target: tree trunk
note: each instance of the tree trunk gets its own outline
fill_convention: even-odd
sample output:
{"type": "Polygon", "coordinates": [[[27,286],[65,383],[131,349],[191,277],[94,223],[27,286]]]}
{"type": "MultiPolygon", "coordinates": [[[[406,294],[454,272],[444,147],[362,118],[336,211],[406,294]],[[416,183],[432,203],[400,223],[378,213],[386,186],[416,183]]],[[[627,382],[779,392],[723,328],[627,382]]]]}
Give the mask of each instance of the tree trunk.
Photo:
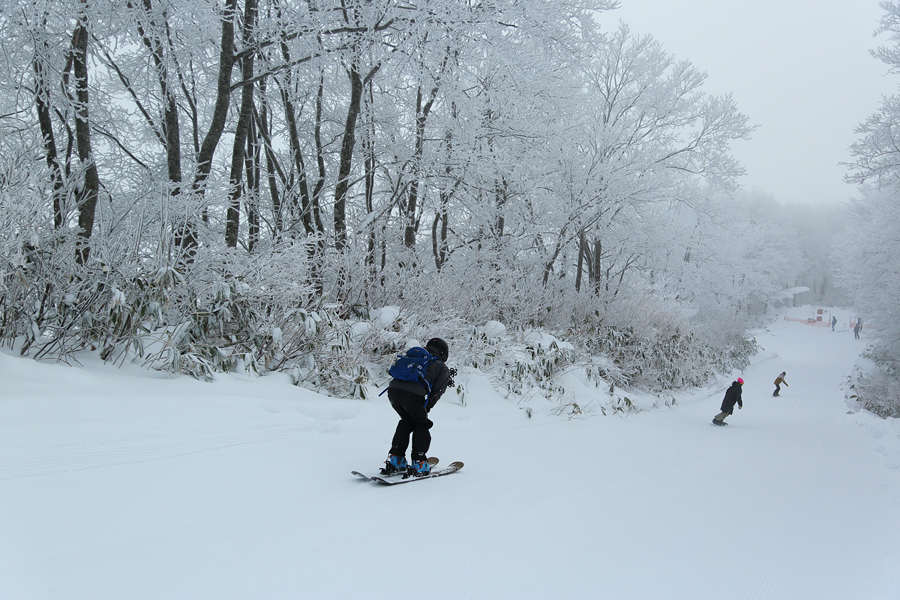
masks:
{"type": "Polygon", "coordinates": [[[162,40],[162,27],[154,20],[152,0],[143,0],[142,7],[147,18],[147,30],[139,23],[138,32],[149,51],[153,61],[163,101],[163,140],[165,144],[167,171],[168,178],[170,185],[169,194],[171,198],[177,197],[181,192],[182,177],[180,129],[177,100],[169,84],[169,75],[165,52],[165,47],[162,40]]]}
{"type": "MultiPolygon", "coordinates": [[[[260,137],[256,126],[257,118],[251,119],[247,142],[247,150],[245,163],[247,173],[246,177],[247,183],[246,205],[248,228],[248,251],[252,252],[260,240],[260,221],[259,206],[261,182],[261,166],[260,137]]],[[[256,112],[254,108],[254,117],[256,112]]]]}
{"type": "MultiPolygon", "coordinates": [[[[93,154],[88,110],[89,104],[87,54],[89,34],[85,14],[80,12],[73,38],[73,67],[77,104],[75,110],[75,124],[78,155],[84,170],[83,186],[78,196],[79,216],[79,237],[76,249],[76,261],[80,264],[85,264],[89,258],[89,241],[92,233],[99,190],[99,177],[93,154]]],[[[82,7],[86,6],[86,0],[82,0],[82,7]]]]}
{"type": "Polygon", "coordinates": [[[349,188],[349,183],[352,167],[352,159],[355,146],[356,134],[356,126],[361,106],[363,90],[379,69],[380,65],[375,67],[364,77],[360,76],[358,64],[354,61],[347,73],[351,84],[351,93],[344,130],[339,163],[339,169],[334,198],[334,214],[335,246],[338,252],[343,252],[345,248],[347,239],[346,230],[346,204],[349,188]]]}
{"type": "Polygon", "coordinates": [[[436,269],[440,271],[444,265],[447,259],[448,210],[449,194],[445,192],[441,192],[440,197],[440,206],[438,211],[432,224],[432,250],[435,262],[436,269]]]}
{"type": "Polygon", "coordinates": [[[261,143],[265,151],[266,161],[267,181],[272,207],[273,215],[272,234],[275,239],[280,239],[284,233],[284,220],[282,198],[279,188],[277,174],[283,175],[280,169],[271,141],[271,126],[266,89],[266,80],[262,79],[260,83],[260,96],[261,106],[257,120],[257,129],[261,138],[261,143]]]}
{"type": "Polygon", "coordinates": [[[352,159],[355,143],[356,124],[360,109],[363,87],[363,81],[358,70],[358,66],[354,63],[348,71],[351,87],[350,100],[346,117],[340,156],[338,177],[335,189],[334,202],[334,218],[335,248],[339,253],[344,251],[346,244],[346,204],[352,165],[352,159]]]}
{"type": "Polygon", "coordinates": [[[421,86],[417,89],[416,106],[416,118],[414,152],[411,161],[411,180],[406,208],[406,222],[404,234],[404,246],[411,249],[415,247],[416,235],[419,223],[416,215],[418,206],[419,187],[421,182],[422,160],[424,152],[425,131],[427,120],[438,90],[437,86],[433,88],[429,100],[423,104],[423,95],[421,86]]]}
{"type": "MultiPolygon", "coordinates": [[[[439,272],[447,261],[448,252],[449,203],[459,185],[463,182],[457,177],[452,188],[448,189],[444,186],[439,195],[440,205],[432,225],[432,248],[436,268],[439,272]]],[[[445,134],[444,146],[446,154],[444,171],[446,181],[450,182],[453,171],[451,159],[453,155],[453,138],[452,131],[448,128],[445,134]]],[[[451,103],[450,110],[452,119],[457,119],[457,109],[455,103],[451,103]]]]}
{"type": "MultiPolygon", "coordinates": [[[[194,193],[202,196],[205,192],[205,185],[211,171],[212,160],[226,123],[230,101],[232,72],[235,60],[234,51],[234,22],[237,0],[225,0],[222,21],[219,68],[216,97],[212,120],[208,131],[202,142],[197,159],[197,166],[192,186],[194,193]]],[[[175,241],[185,249],[197,248],[196,226],[189,221],[184,224],[175,241]]]]}
{"type": "MultiPolygon", "coordinates": [[[[373,110],[374,104],[374,96],[372,83],[367,86],[366,109],[369,116],[367,123],[366,134],[363,142],[365,162],[364,167],[365,197],[367,215],[374,215],[375,171],[376,164],[375,147],[375,127],[373,110]]],[[[376,231],[376,222],[372,219],[368,228],[366,256],[365,260],[369,281],[368,289],[374,286],[377,278],[376,259],[377,244],[376,231]]]]}
{"type": "Polygon", "coordinates": [[[599,291],[602,277],[602,268],[601,264],[602,252],[602,241],[596,238],[593,242],[593,257],[591,261],[591,267],[589,280],[595,293],[599,291]]]}
{"type": "Polygon", "coordinates": [[[322,134],[324,85],[324,72],[320,76],[317,90],[316,107],[316,115],[314,129],[314,138],[316,149],[317,171],[317,180],[311,198],[311,208],[316,231],[319,235],[323,235],[325,231],[321,216],[320,205],[321,207],[321,198],[326,179],[325,156],[325,149],[322,140],[322,134]]]}
{"type": "Polygon", "coordinates": [[[291,223],[294,224],[298,219],[302,222],[305,232],[310,235],[315,233],[311,202],[304,162],[301,149],[294,105],[288,95],[291,85],[287,85],[281,92],[285,115],[288,127],[289,141],[293,163],[293,167],[298,176],[300,203],[296,202],[297,192],[291,192],[291,223]]]}
{"type": "Polygon", "coordinates": [[[316,150],[317,178],[310,200],[310,211],[317,236],[314,250],[310,250],[310,275],[316,294],[320,296],[324,295],[324,283],[321,275],[322,269],[321,263],[325,254],[325,229],[321,217],[321,200],[326,180],[325,149],[322,139],[322,131],[324,99],[324,72],[320,72],[317,90],[315,120],[314,129],[314,141],[316,150]]]}
{"type": "Polygon", "coordinates": [[[580,292],[583,275],[583,267],[587,250],[586,245],[586,239],[584,229],[579,234],[579,246],[577,263],[575,287],[576,292],[580,292]]]}
{"type": "Polygon", "coordinates": [[[163,131],[166,148],[168,180],[173,184],[172,194],[178,194],[182,180],[180,132],[179,119],[176,98],[170,89],[169,82],[168,68],[166,63],[164,47],[159,32],[160,28],[153,17],[152,0],[143,0],[142,6],[148,20],[149,29],[145,30],[142,26],[138,25],[138,32],[150,52],[155,67],[162,98],[164,99],[163,131]]]}
{"type": "MultiPolygon", "coordinates": [[[[65,209],[64,205],[63,182],[61,167],[58,161],[58,154],[52,125],[49,87],[46,77],[46,67],[43,54],[35,57],[34,63],[35,79],[35,100],[39,125],[44,145],[46,163],[49,170],[53,189],[52,197],[54,224],[54,229],[59,229],[63,226],[65,209]]],[[[47,51],[46,42],[42,48],[47,51]]]]}
{"type": "MultiPolygon", "coordinates": [[[[231,168],[229,182],[230,189],[229,202],[226,214],[225,239],[226,247],[236,248],[239,235],[240,215],[240,206],[242,191],[241,183],[248,133],[253,116],[253,96],[255,85],[252,81],[253,77],[255,52],[247,52],[242,61],[242,96],[239,115],[235,131],[231,168]]],[[[243,47],[248,49],[253,42],[257,0],[245,0],[244,28],[242,37],[243,47]]]]}
{"type": "Polygon", "coordinates": [[[197,173],[194,178],[194,190],[203,194],[205,183],[210,174],[212,159],[226,123],[230,101],[232,72],[235,60],[233,47],[234,41],[234,20],[237,0],[226,0],[223,13],[217,93],[210,128],[203,140],[198,157],[197,173]]]}

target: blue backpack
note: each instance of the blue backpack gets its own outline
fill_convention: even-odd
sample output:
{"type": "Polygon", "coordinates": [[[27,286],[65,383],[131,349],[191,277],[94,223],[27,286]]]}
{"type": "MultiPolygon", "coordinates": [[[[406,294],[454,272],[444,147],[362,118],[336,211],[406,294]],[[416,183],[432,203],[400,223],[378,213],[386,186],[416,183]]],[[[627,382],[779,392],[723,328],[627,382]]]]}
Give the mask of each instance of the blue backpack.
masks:
{"type": "Polygon", "coordinates": [[[404,354],[399,354],[394,364],[390,367],[388,372],[393,378],[406,381],[417,382],[424,386],[429,395],[431,391],[431,384],[426,376],[428,366],[438,359],[422,347],[412,347],[404,354]]]}

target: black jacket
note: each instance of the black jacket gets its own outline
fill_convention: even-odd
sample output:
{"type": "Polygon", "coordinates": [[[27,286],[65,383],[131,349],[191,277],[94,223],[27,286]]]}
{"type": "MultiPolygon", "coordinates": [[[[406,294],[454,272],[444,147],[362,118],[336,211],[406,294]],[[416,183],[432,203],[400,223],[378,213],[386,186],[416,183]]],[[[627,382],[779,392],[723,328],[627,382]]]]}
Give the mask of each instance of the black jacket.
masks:
{"type": "MultiPolygon", "coordinates": [[[[425,387],[421,384],[416,382],[393,379],[388,384],[388,389],[401,389],[422,396],[424,402],[427,397],[426,411],[430,411],[441,397],[446,389],[450,378],[450,374],[449,369],[443,361],[438,358],[428,366],[426,373],[426,377],[431,384],[431,393],[429,394],[425,387]]],[[[425,348],[433,355],[437,357],[440,356],[435,349],[429,348],[425,348]]]]}
{"type": "Polygon", "coordinates": [[[726,411],[730,414],[733,413],[733,409],[735,404],[742,408],[742,400],[741,398],[742,388],[741,384],[736,381],[734,381],[725,394],[721,407],[721,411],[726,411]]]}

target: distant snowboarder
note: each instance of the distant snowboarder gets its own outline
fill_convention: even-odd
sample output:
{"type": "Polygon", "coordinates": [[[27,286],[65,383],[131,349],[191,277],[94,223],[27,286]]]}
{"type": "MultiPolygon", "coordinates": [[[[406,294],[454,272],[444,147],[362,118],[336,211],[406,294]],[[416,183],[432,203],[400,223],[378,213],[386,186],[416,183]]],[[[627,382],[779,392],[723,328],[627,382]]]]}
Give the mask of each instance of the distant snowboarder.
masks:
{"type": "Polygon", "coordinates": [[[425,375],[417,380],[402,379],[392,373],[393,377],[386,391],[391,405],[400,417],[392,442],[385,469],[389,473],[410,470],[417,475],[427,475],[431,470],[426,455],[431,443],[430,429],[434,424],[427,416],[451,382],[451,372],[445,364],[449,354],[448,344],[442,339],[433,337],[425,346],[426,356],[422,364],[425,375]],[[412,435],[412,454],[411,459],[408,464],[405,455],[410,442],[410,435],[412,435]]]}
{"type": "Polygon", "coordinates": [[[831,323],[831,327],[832,331],[835,331],[835,327],[838,321],[836,316],[833,316],[831,323]]]}
{"type": "Polygon", "coordinates": [[[736,381],[733,382],[726,392],[721,407],[721,412],[713,418],[713,424],[722,426],[727,424],[724,419],[733,413],[734,404],[738,404],[739,409],[742,409],[742,400],[741,396],[742,392],[743,379],[739,377],[736,381]]]}
{"type": "Polygon", "coordinates": [[[780,385],[783,384],[788,387],[788,385],[784,379],[786,375],[786,372],[782,372],[776,379],[774,382],[775,388],[773,395],[774,397],[778,397],[780,394],[780,385]]]}
{"type": "Polygon", "coordinates": [[[854,333],[855,339],[860,339],[860,332],[862,328],[862,319],[858,318],[857,322],[854,327],[854,333]]]}

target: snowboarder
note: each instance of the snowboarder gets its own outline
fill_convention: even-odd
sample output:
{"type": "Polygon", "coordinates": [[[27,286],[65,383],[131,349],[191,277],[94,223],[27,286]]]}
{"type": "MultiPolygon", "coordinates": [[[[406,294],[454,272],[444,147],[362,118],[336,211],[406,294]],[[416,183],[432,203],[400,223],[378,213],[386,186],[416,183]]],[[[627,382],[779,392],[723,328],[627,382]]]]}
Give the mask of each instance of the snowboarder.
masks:
{"type": "Polygon", "coordinates": [[[427,415],[441,397],[447,387],[452,375],[445,363],[449,354],[448,344],[440,338],[433,338],[427,342],[425,349],[434,357],[426,366],[425,382],[409,381],[393,378],[388,385],[387,393],[391,405],[400,417],[393,439],[386,465],[387,472],[405,471],[410,465],[415,474],[421,475],[428,474],[431,469],[426,457],[431,441],[430,428],[434,425],[427,415]],[[410,440],[412,434],[412,456],[409,464],[406,459],[406,453],[410,440]]]}
{"type": "Polygon", "coordinates": [[[858,318],[857,322],[854,327],[854,331],[855,339],[860,339],[860,332],[862,328],[862,322],[861,318],[858,318]]]}
{"type": "Polygon", "coordinates": [[[838,321],[836,316],[833,316],[832,319],[831,323],[831,327],[832,331],[835,331],[835,327],[838,321]]]}
{"type": "Polygon", "coordinates": [[[774,382],[775,388],[773,395],[774,397],[778,397],[780,394],[780,385],[783,384],[788,387],[788,385],[784,379],[786,375],[786,372],[782,372],[776,379],[774,382]]]}
{"type": "Polygon", "coordinates": [[[734,404],[738,404],[739,409],[742,409],[742,401],[741,396],[744,379],[740,378],[733,382],[726,392],[721,407],[721,412],[713,418],[713,423],[717,425],[727,425],[724,421],[725,418],[733,413],[734,404]]]}

